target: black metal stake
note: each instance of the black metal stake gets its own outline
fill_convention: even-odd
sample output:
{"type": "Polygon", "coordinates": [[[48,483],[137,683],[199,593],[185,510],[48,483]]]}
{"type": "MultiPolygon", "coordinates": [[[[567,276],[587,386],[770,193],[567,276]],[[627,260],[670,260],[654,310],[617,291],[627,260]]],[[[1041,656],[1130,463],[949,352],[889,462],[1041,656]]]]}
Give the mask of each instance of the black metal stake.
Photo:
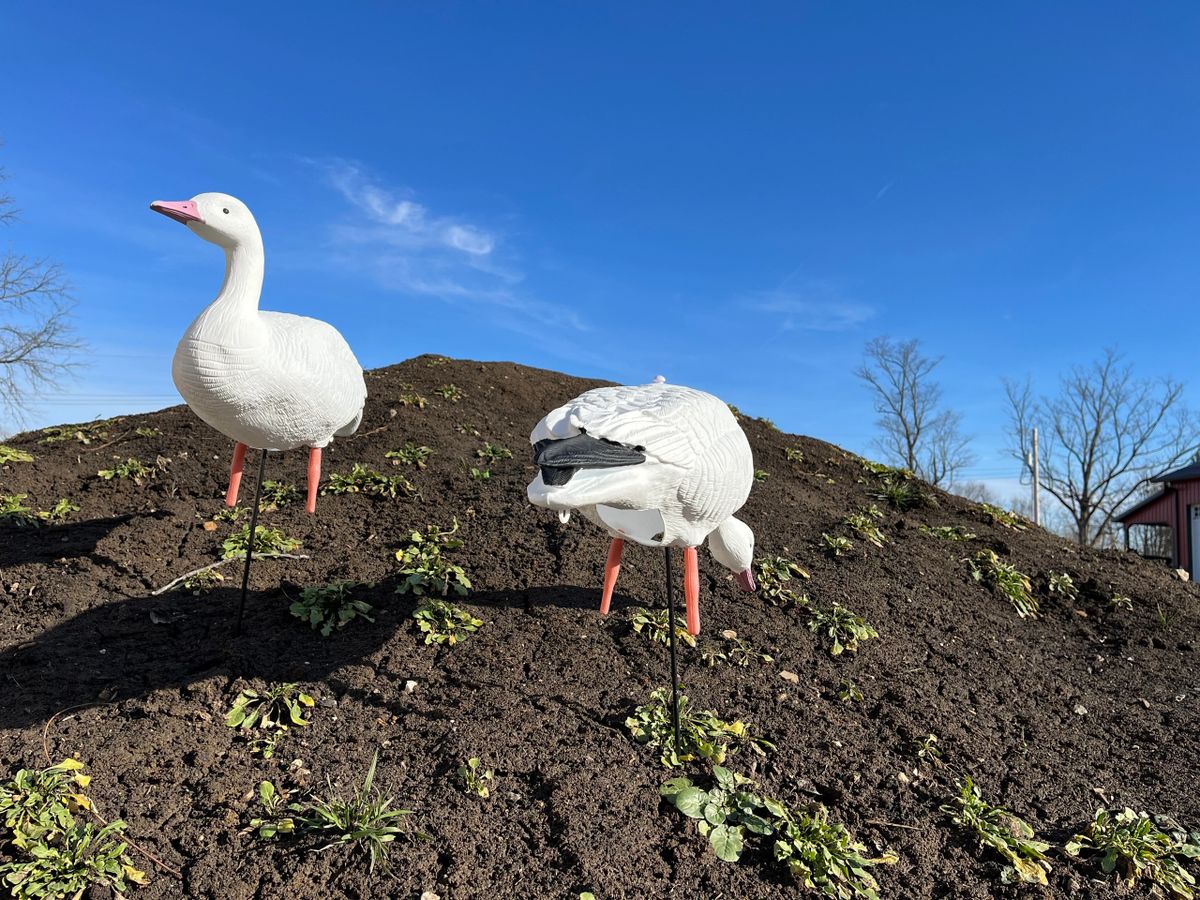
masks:
{"type": "Polygon", "coordinates": [[[267,454],[267,449],[262,451],[249,528],[249,535],[242,581],[240,601],[234,635],[240,636],[242,627],[248,589],[248,584],[253,553],[256,542],[256,529],[267,454]]]}
{"type": "Polygon", "coordinates": [[[675,749],[676,754],[681,752],[680,741],[678,675],[676,634],[673,594],[672,567],[672,556],[670,547],[665,547],[666,588],[668,619],[672,699],[672,706],[671,710],[675,749]]]}

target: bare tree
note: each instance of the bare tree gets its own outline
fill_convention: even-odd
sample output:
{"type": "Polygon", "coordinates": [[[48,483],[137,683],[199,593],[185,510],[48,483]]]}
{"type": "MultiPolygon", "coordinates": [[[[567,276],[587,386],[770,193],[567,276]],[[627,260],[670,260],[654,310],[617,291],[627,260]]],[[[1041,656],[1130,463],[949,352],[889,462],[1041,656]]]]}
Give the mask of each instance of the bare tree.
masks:
{"type": "Polygon", "coordinates": [[[1195,453],[1196,445],[1190,416],[1182,403],[1183,385],[1170,379],[1155,381],[1136,378],[1115,349],[1107,349],[1099,359],[1085,367],[1077,367],[1061,378],[1057,396],[1034,399],[1030,382],[1021,384],[1005,380],[1014,440],[1010,451],[1029,470],[1032,428],[1039,427],[1041,487],[1063,505],[1070,517],[1073,537],[1083,545],[1096,545],[1110,538],[1114,514],[1137,493],[1150,477],[1179,464],[1195,453]]]}
{"type": "MultiPolygon", "coordinates": [[[[69,295],[69,285],[60,266],[45,259],[29,257],[10,250],[0,255],[0,411],[17,421],[22,420],[25,403],[32,394],[56,384],[72,367],[71,352],[78,347],[69,321],[73,304],[69,295]]],[[[0,225],[8,225],[16,220],[18,212],[10,195],[0,193],[0,225]]],[[[0,168],[0,183],[7,179],[0,168]]]]}
{"type": "Polygon", "coordinates": [[[874,442],[890,461],[908,468],[933,485],[953,482],[956,475],[975,459],[969,450],[970,438],[961,432],[961,416],[955,411],[940,408],[941,389],[931,376],[942,359],[923,356],[918,339],[895,343],[887,337],[879,337],[865,344],[863,363],[854,373],[873,390],[875,411],[879,414],[877,424],[883,434],[874,442]]]}
{"type": "Polygon", "coordinates": [[[978,481],[968,481],[953,484],[948,488],[949,492],[977,503],[988,503],[994,505],[999,505],[999,501],[996,495],[985,483],[978,481]]]}

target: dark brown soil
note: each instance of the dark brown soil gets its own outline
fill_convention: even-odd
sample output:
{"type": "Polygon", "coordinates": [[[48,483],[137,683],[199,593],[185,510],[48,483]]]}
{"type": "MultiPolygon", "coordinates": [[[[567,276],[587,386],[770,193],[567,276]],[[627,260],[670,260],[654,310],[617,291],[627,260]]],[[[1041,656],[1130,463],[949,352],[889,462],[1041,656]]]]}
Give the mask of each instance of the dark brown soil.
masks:
{"type": "MultiPolygon", "coordinates": [[[[231,445],[181,406],[119,422],[110,446],[38,445],[35,433],[8,442],[36,454],[35,462],[0,467],[0,493],[27,493],[35,510],[69,497],[82,507],[70,522],[40,529],[0,526],[0,775],[43,762],[43,729],[51,758],[74,754],[87,763],[100,812],[129,822],[129,835],[183,873],[182,883],[146,864],[154,879],[134,897],[277,898],[412,897],[430,889],[445,898],[600,897],[758,898],[796,893],[785,872],[761,857],[721,864],[689,821],[660,804],[656,790],[671,773],[628,735],[623,719],[666,679],[667,651],[632,632],[625,609],[664,602],[661,552],[629,548],[611,616],[596,612],[607,538],[578,518],[566,526],[526,502],[529,429],[543,413],[595,383],[523,366],[420,358],[368,374],[370,398],[361,432],[326,451],[326,471],[347,471],[355,461],[391,472],[383,453],[410,441],[436,448],[426,470],[404,469],[420,489],[419,499],[322,496],[315,518],[293,505],[264,517],[301,541],[309,559],[256,561],[244,635],[232,637],[239,567],[227,566],[225,585],[205,595],[150,591],[217,557],[230,525],[203,527],[221,507],[231,445]],[[323,789],[327,778],[346,791],[360,778],[379,747],[378,785],[415,813],[410,821],[430,839],[394,845],[394,875],[370,875],[358,853],[240,835],[258,807],[251,793],[261,779],[323,789]],[[467,545],[459,555],[477,589],[465,604],[487,624],[454,649],[422,645],[412,620],[413,598],[396,595],[395,551],[413,528],[458,517],[467,545]],[[275,760],[258,760],[221,718],[241,688],[297,680],[319,700],[310,728],[292,730],[275,760]],[[369,581],[378,617],[324,640],[287,612],[300,588],[340,578],[369,581]],[[164,473],[143,486],[96,478],[97,470],[129,456],[170,459],[164,473]],[[454,769],[474,755],[496,770],[491,800],[464,793],[454,769]],[[513,450],[484,483],[467,476],[485,439],[513,450]],[[425,410],[397,404],[409,386],[430,400],[425,410]],[[457,404],[433,393],[446,382],[463,389],[457,404]],[[135,437],[136,427],[158,428],[159,437],[135,437]]],[[[1027,817],[1046,838],[1061,843],[1105,801],[1200,822],[1195,775],[1200,755],[1197,589],[1128,554],[1084,550],[1039,531],[1018,532],[990,524],[976,505],[939,493],[937,509],[887,514],[881,525],[893,543],[835,559],[822,551],[821,534],[843,532],[842,517],[871,502],[879,481],[836,447],[744,418],[758,466],[768,472],[743,511],[763,553],[787,552],[812,570],[805,588],[818,606],[838,601],[864,614],[881,636],[837,660],[807,627],[807,615],[737,591],[726,573],[701,552],[704,638],[730,628],[776,657],[774,666],[707,668],[685,647],[683,679],[694,703],[755,724],[779,748],[763,760],[746,753],[730,759],[772,794],[799,802],[819,799],[869,847],[896,850],[900,862],[877,870],[884,896],[902,899],[1015,897],[1023,891],[999,885],[1000,862],[954,829],[940,811],[957,773],[970,773],[991,799],[1027,817]],[[1039,621],[1021,621],[1005,599],[973,581],[963,558],[985,545],[1032,576],[1044,613],[1039,621]],[[979,540],[957,544],[925,535],[919,523],[966,525],[979,540]],[[1068,571],[1084,590],[1074,604],[1046,591],[1049,572],[1068,571]],[[944,764],[920,763],[913,742],[937,734],[944,764]],[[841,704],[835,692],[850,677],[866,695],[861,703],[841,704]],[[1133,598],[1133,612],[1108,608],[1114,592],[1133,598]],[[787,447],[801,447],[805,462],[788,462],[787,447]]],[[[1053,853],[1050,898],[1117,896],[1096,866],[1053,853]]],[[[267,477],[301,482],[303,453],[270,458],[267,477]]],[[[255,483],[248,463],[243,502],[255,483]]]]}

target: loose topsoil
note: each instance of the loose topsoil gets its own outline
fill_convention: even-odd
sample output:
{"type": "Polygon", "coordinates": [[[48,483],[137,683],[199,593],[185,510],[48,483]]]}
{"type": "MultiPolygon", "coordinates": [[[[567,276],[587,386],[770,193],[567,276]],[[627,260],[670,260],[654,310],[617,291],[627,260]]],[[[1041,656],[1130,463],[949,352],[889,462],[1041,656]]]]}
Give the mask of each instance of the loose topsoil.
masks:
{"type": "MultiPolygon", "coordinates": [[[[35,510],[68,498],[81,507],[62,525],[0,529],[0,777],[72,754],[87,763],[98,810],[128,822],[132,838],[182,874],[182,882],[139,857],[153,879],[134,898],[328,898],[332,897],[565,898],[590,890],[598,897],[758,898],[797,894],[786,871],[758,852],[733,865],[718,861],[692,822],[660,802],[656,789],[673,773],[631,739],[623,720],[667,679],[667,649],[632,631],[628,608],[664,604],[663,554],[629,546],[610,616],[597,614],[607,537],[579,517],[566,524],[527,503],[530,428],[544,413],[597,383],[517,365],[422,357],[367,374],[370,396],[360,433],[325,450],[325,472],[348,472],[355,462],[414,481],[417,497],[322,496],[312,518],[297,503],[264,514],[263,522],[301,540],[307,559],[255,561],[243,634],[232,636],[241,564],[223,567],[224,583],[208,593],[151,593],[182,573],[217,559],[231,524],[210,522],[222,505],[232,444],[181,407],[120,419],[99,442],[39,444],[40,432],[7,441],[36,457],[0,468],[0,494],[24,493],[35,510]],[[263,778],[298,789],[349,791],[379,750],[377,782],[427,837],[394,844],[391,873],[368,873],[363,855],[293,839],[264,842],[242,831],[259,810],[254,790],[263,778]],[[457,555],[475,588],[462,605],[487,623],[457,647],[426,646],[410,616],[417,599],[397,593],[396,553],[414,528],[458,520],[465,546],[457,555]],[[273,760],[258,759],[223,718],[240,689],[295,681],[318,699],[310,727],[292,729],[273,760]],[[356,620],[327,640],[288,613],[301,589],[338,579],[362,580],[376,621],[356,620]],[[464,792],[456,767],[475,755],[496,772],[489,800],[464,792]],[[132,456],[161,467],[145,484],[98,478],[96,472],[132,456]],[[383,454],[409,441],[434,448],[426,469],[395,467],[383,454]],[[487,465],[476,454],[489,441],[514,455],[487,465]],[[462,389],[456,403],[434,392],[448,383],[462,389]],[[490,468],[490,481],[472,480],[470,467],[490,468]],[[429,401],[424,408],[400,401],[415,392],[429,401]]],[[[770,793],[796,803],[821,802],[871,850],[894,850],[899,862],[875,869],[883,896],[896,898],[1115,897],[1118,891],[1096,864],[1051,852],[1050,889],[1003,886],[1000,861],[938,812],[968,773],[989,799],[1026,817],[1044,838],[1060,846],[1103,805],[1167,813],[1193,827],[1200,823],[1197,587],[1129,553],[1085,550],[1040,531],[1003,528],[972,503],[935,491],[937,507],[900,513],[874,497],[880,480],[834,445],[777,431],[767,420],[741,417],[763,477],[740,516],[756,531],[759,553],[786,553],[812,572],[800,587],[818,607],[838,602],[863,614],[880,636],[835,659],[802,610],[778,608],[746,593],[701,549],[702,642],[719,643],[726,628],[775,657],[772,664],[706,667],[695,649],[683,648],[681,677],[692,703],[751,723],[778,748],[762,759],[744,751],[729,761],[770,793]],[[964,559],[987,546],[1031,577],[1043,616],[1023,621],[1004,597],[974,580],[964,559]],[[875,502],[890,543],[880,550],[852,536],[841,520],[875,502]],[[920,525],[959,525],[978,536],[965,544],[932,537],[920,525]],[[1048,591],[1048,575],[1065,572],[1082,588],[1074,602],[1048,591]],[[850,535],[855,550],[838,558],[826,553],[821,533],[850,535]],[[936,734],[942,760],[919,759],[916,744],[936,734]],[[837,700],[845,678],[862,690],[861,703],[837,700]],[[1114,594],[1130,597],[1133,611],[1109,605],[1114,594]]],[[[305,453],[271,455],[266,477],[303,485],[305,453]]],[[[257,460],[251,453],[241,495],[249,504],[257,460]]]]}

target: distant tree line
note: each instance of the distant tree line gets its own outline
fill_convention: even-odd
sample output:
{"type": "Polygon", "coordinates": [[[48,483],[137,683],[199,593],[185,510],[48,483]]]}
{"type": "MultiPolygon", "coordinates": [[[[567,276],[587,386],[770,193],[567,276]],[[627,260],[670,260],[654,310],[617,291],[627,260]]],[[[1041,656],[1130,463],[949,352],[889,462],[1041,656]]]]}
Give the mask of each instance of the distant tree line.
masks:
{"type": "MultiPolygon", "coordinates": [[[[1088,546],[1113,544],[1117,529],[1114,515],[1131,502],[1149,494],[1150,478],[1197,457],[1196,421],[1183,402],[1183,385],[1169,378],[1156,380],[1138,378],[1115,349],[1106,349],[1095,361],[1064,373],[1052,394],[1035,394],[1031,381],[1002,381],[1009,410],[1010,453],[1020,464],[1023,475],[1032,478],[1032,433],[1039,430],[1040,487],[1053,503],[1044,504],[1043,524],[1088,546]]],[[[866,343],[861,364],[854,373],[870,388],[880,432],[875,444],[889,463],[904,466],[931,483],[979,501],[996,502],[982,483],[960,482],[960,477],[973,461],[969,437],[960,431],[961,414],[943,406],[941,390],[933,375],[942,358],[923,355],[918,340],[898,341],[880,337],[866,343]]],[[[1020,513],[1032,517],[1031,500],[1016,497],[1010,504],[1020,513]]],[[[1148,549],[1161,547],[1163,537],[1148,536],[1148,549]]]]}

